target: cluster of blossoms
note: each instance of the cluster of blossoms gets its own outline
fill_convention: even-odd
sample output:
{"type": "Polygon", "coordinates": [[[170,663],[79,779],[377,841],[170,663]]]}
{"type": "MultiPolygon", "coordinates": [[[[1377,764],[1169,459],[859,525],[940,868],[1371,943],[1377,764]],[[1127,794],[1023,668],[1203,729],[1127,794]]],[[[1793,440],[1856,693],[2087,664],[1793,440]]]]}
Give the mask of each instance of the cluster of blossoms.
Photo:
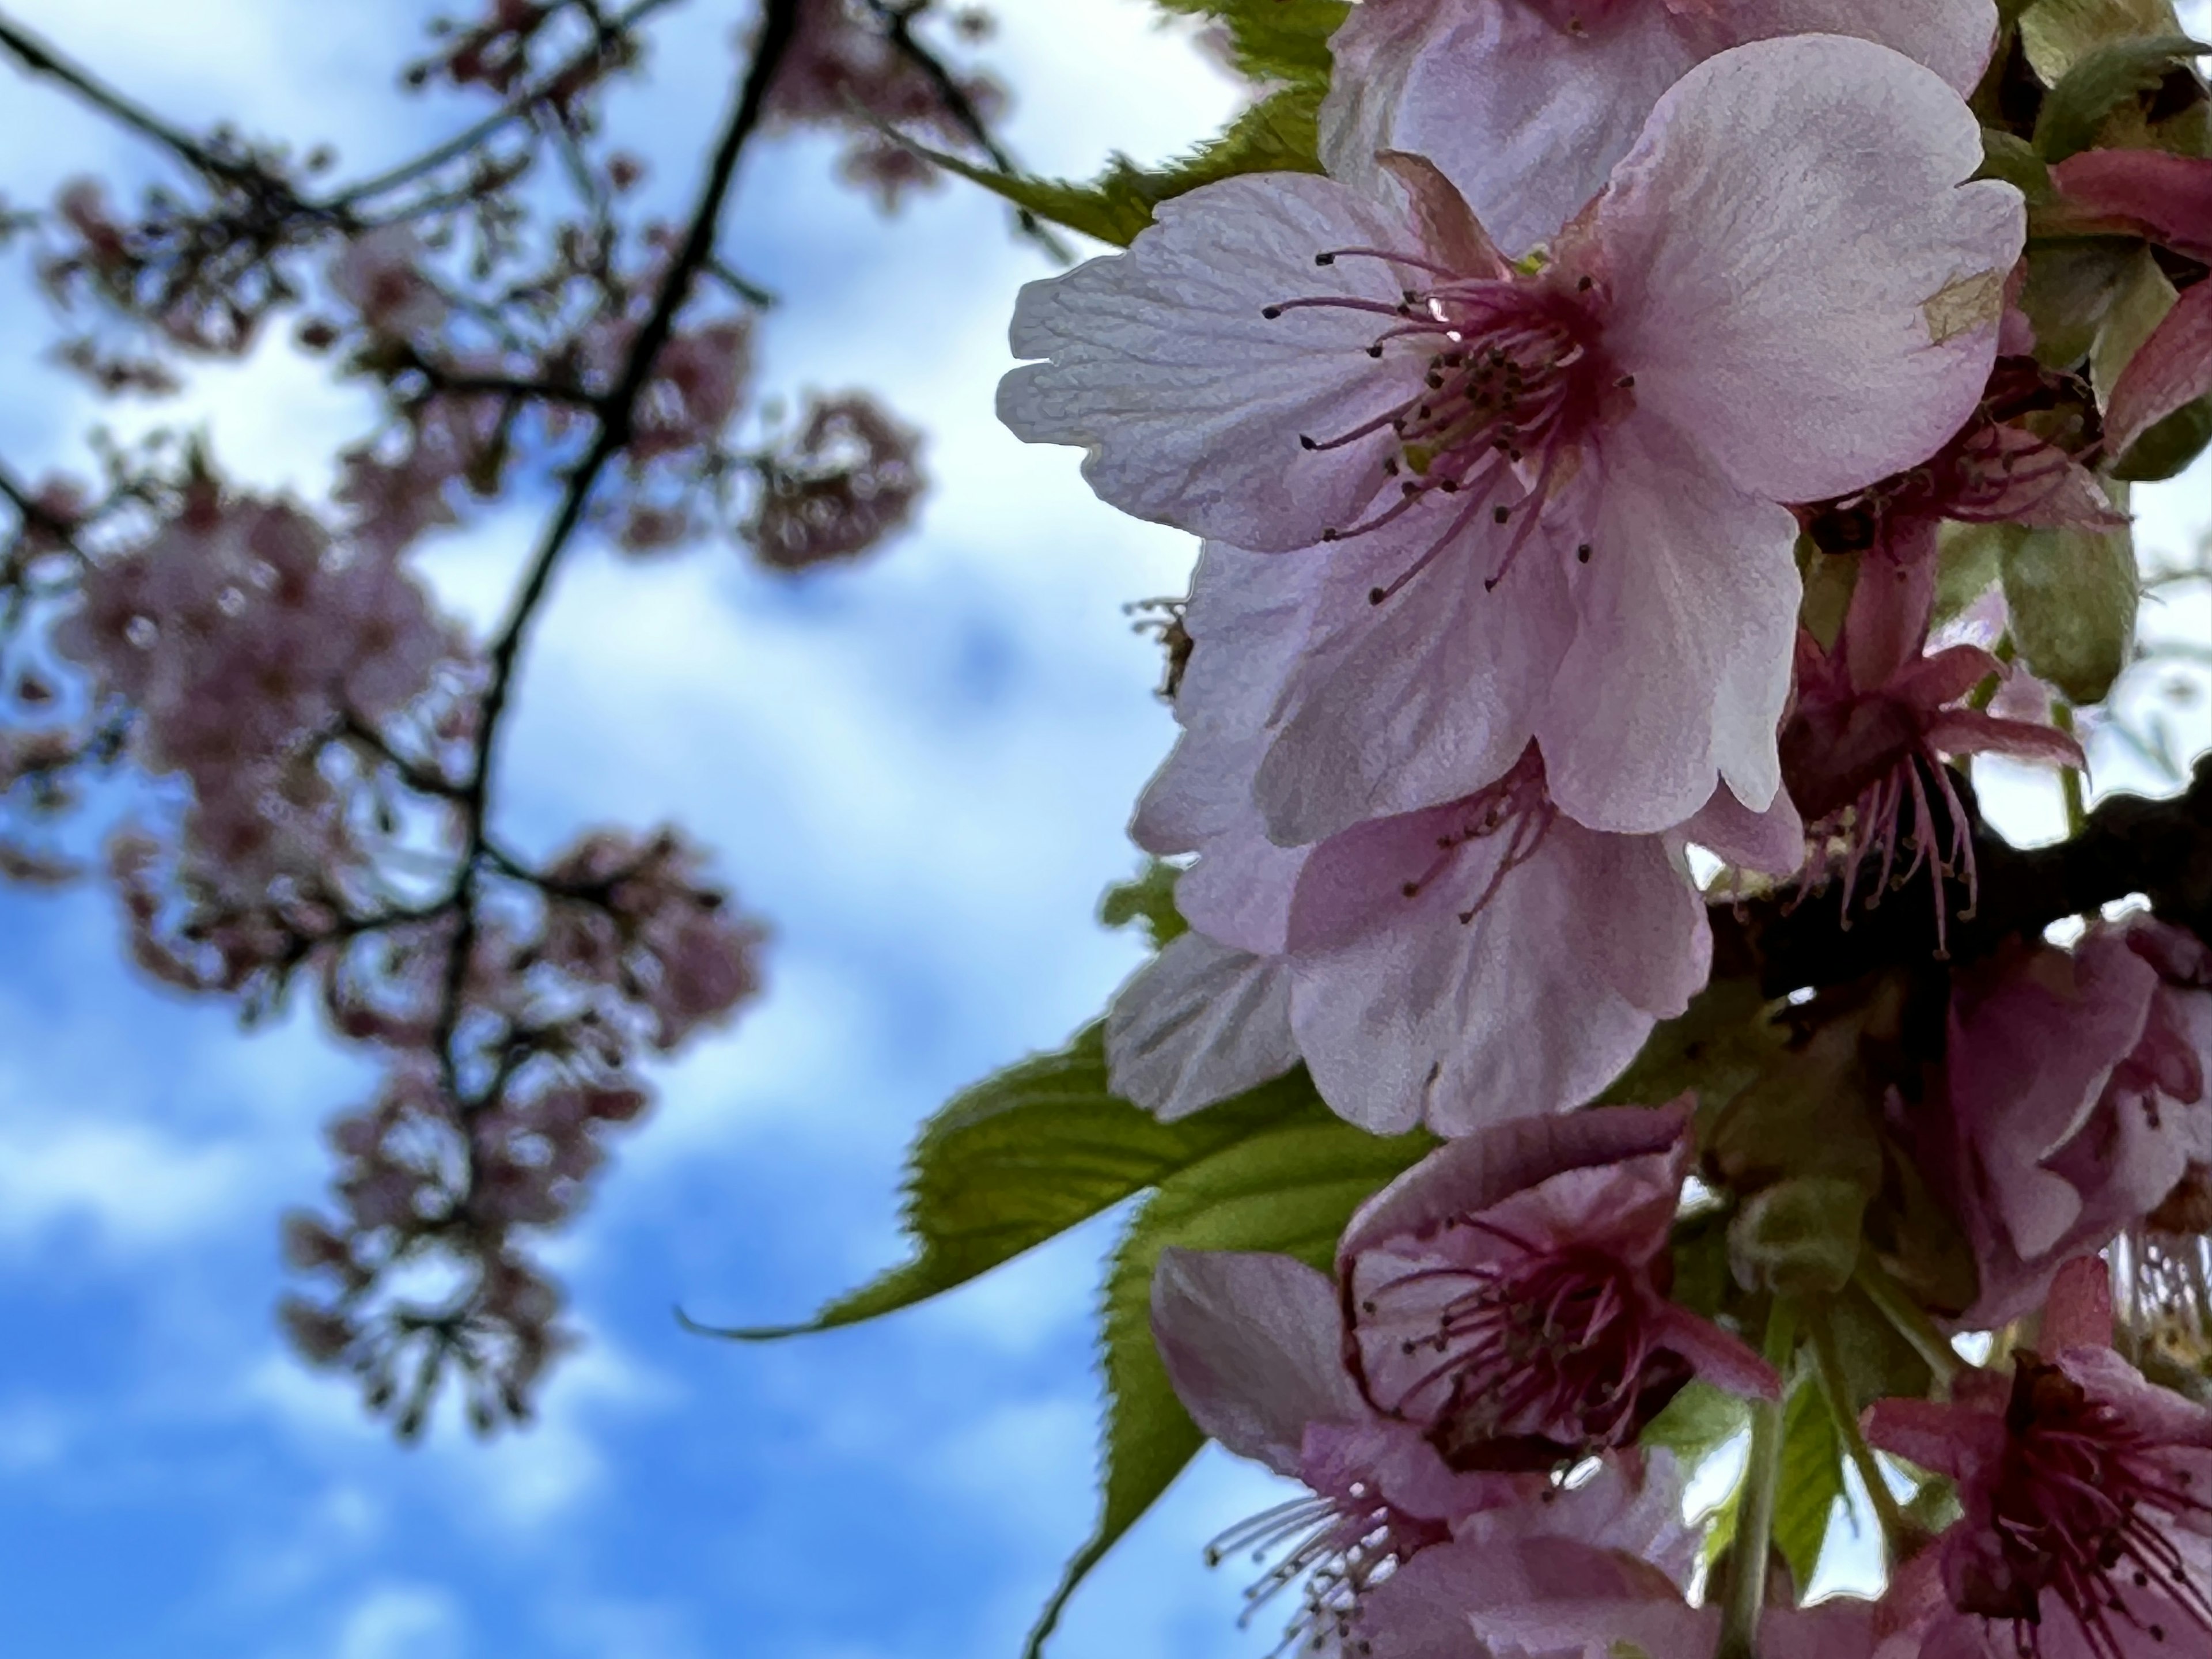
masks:
{"type": "MultiPolygon", "coordinates": [[[[1990,0],[1361,0],[1336,32],[1316,173],[1249,173],[1167,200],[1126,250],[1023,290],[999,410],[1020,437],[1082,447],[1085,478],[1114,507],[1204,538],[1170,672],[1179,742],[1136,810],[1135,840],[1177,865],[1181,933],[1118,994],[1104,1031],[1115,1092],[1172,1121],[1301,1066],[1337,1115],[1378,1134],[1426,1128],[1445,1143],[1352,1218],[1329,1276],[1279,1255],[1170,1251],[1152,1285],[1156,1340],[1182,1402],[1207,1434],[1312,1490],[1220,1540],[1269,1562],[1254,1599],[1295,1588],[1292,1639],[1362,1656],[2102,1659],[2212,1652],[2212,1419],[2201,1326],[2175,1336],[2176,1283],[2201,1287],[2212,1199],[2212,952],[2166,920],[2097,921],[2071,945],[1973,932],[1983,881],[1969,757],[2084,769],[2066,709],[2021,665],[1989,567],[1961,593],[1950,549],[1966,526],[2094,539],[2123,532],[2130,451],[2212,392],[2212,161],[2146,147],[2036,159],[2023,138],[2047,89],[1990,0]],[[1784,1395],[1810,1389],[1886,1526],[1891,1590],[1801,1607],[1768,1560],[1784,1395]],[[1692,1012],[1747,896],[1779,919],[1820,908],[1842,930],[1916,886],[1917,956],[1837,981],[1770,983],[1725,1085],[1691,1063],[1728,1037],[1692,1012]],[[1692,1385],[1751,1401],[1748,1481],[1709,1595],[1696,1587],[1675,1464],[1646,1431],[1692,1385]],[[2050,225],[2157,260],[2171,307],[2155,328],[2062,339],[2017,173],[2050,225]],[[1686,1010],[1692,1095],[1663,1108],[1590,1104],[1686,1010]],[[1911,1464],[1951,1518],[1906,1519],[1876,1453],[1911,1464]],[[1885,1371],[1836,1334],[1869,1319],[1905,1357],[1885,1371]],[[1995,1332],[1986,1368],[1961,1362],[1948,1334],[1995,1332]],[[2130,1288],[2116,1347],[2106,1249],[2130,1288]]],[[[2187,67],[2147,83],[2136,124],[2206,99],[2187,67]]]]}
{"type": "Polygon", "coordinates": [[[287,1223],[287,1256],[313,1283],[282,1315],[307,1358],[357,1374],[371,1407],[413,1435],[453,1381],[479,1430],[526,1417],[546,1364],[574,1341],[536,1244],[582,1206],[615,1133],[649,1109],[645,1064],[725,1024],[760,994],[765,931],[712,875],[708,854],[679,830],[587,830],[541,857],[507,840],[496,800],[495,749],[530,624],[580,527],[634,555],[726,535],[776,574],[860,558],[910,526],[925,487],[919,434],[859,390],[764,399],[754,386],[754,341],[775,299],[724,258],[714,235],[739,149],[757,132],[801,123],[866,131],[872,161],[851,166],[887,198],[915,164],[877,123],[915,126],[933,145],[1004,160],[986,125],[1004,101],[986,81],[950,70],[922,31],[924,6],[773,0],[747,58],[717,167],[688,221],[663,222],[638,208],[645,169],[603,131],[605,88],[644,58],[652,0],[618,11],[586,0],[488,0],[480,15],[434,24],[434,49],[403,77],[490,100],[461,136],[372,177],[335,184],[336,156],[173,128],[3,17],[0,56],[164,149],[188,180],[123,208],[94,180],[68,185],[48,212],[0,215],[0,237],[23,237],[47,296],[76,321],[56,356],[108,395],[168,396],[193,359],[242,356],[290,316],[295,343],[374,395],[376,422],[338,454],[328,504],[262,495],[224,477],[206,442],[161,432],[131,450],[95,439],[101,479],[28,483],[0,466],[0,876],[46,884],[78,874],[74,816],[121,767],[143,776],[139,811],[106,844],[135,959],[163,982],[266,1016],[301,988],[337,1036],[373,1054],[384,1075],[370,1102],[333,1125],[335,1213],[287,1223]],[[549,485],[562,501],[497,633],[481,640],[443,615],[413,561],[421,545],[526,487],[549,485]]]}

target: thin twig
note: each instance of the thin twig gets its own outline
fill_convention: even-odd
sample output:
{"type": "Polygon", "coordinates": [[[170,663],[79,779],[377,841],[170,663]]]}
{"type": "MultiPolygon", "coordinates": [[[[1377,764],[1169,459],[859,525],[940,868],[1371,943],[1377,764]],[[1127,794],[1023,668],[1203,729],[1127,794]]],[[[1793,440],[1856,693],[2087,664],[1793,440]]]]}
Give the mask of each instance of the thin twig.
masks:
{"type": "MultiPolygon", "coordinates": [[[[884,0],[864,0],[871,13],[884,27],[888,41],[930,81],[946,112],[1001,173],[1014,175],[1021,171],[1015,159],[995,138],[971,97],[939,57],[913,33],[913,20],[928,7],[929,0],[908,0],[906,4],[894,5],[884,0]]],[[[1027,208],[1017,208],[1015,216],[1021,230],[1060,264],[1073,264],[1073,252],[1027,208]]]]}
{"type": "Polygon", "coordinates": [[[204,174],[234,183],[256,171],[223,158],[176,126],[62,56],[56,49],[3,15],[0,15],[0,46],[26,73],[57,81],[82,100],[118,123],[171,150],[179,160],[204,174]]]}
{"type": "Polygon", "coordinates": [[[436,1036],[441,1069],[456,1103],[461,1099],[453,1048],[476,926],[476,890],[485,859],[489,785],[501,727],[522,643],[559,562],[580,524],[592,490],[602,473],[629,441],[635,410],[698,273],[711,257],[720,218],[743,149],[759,125],[768,89],[794,36],[799,0],[768,0],[763,27],[737,103],[715,152],[687,232],[634,343],[620,377],[600,406],[597,437],[570,476],[564,495],[522,580],[507,620],[490,647],[473,769],[459,795],[466,842],[455,893],[463,901],[450,954],[436,1036]]]}

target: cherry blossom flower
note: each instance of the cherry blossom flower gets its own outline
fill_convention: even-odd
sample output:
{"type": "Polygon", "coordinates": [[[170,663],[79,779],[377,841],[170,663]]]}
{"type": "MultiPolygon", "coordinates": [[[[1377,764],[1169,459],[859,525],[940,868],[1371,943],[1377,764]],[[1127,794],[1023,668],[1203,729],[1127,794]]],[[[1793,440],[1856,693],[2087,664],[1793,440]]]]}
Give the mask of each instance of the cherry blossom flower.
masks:
{"type": "Polygon", "coordinates": [[[2082,1344],[2045,1355],[2016,1349],[2011,1379],[1978,1370],[1955,1381],[1948,1403],[1891,1398],[1868,1407],[1864,1431],[1874,1444],[1956,1482],[1964,1514],[1927,1550],[1899,1570],[1884,1601],[1884,1624],[1899,1630],[1881,1652],[1957,1659],[2119,1659],[2154,1652],[2163,1659],[2212,1654],[2212,1411],[2148,1382],[2107,1346],[2082,1344]]]}
{"type": "Polygon", "coordinates": [[[1322,114],[1321,157],[1331,173],[1351,182],[1373,177],[1376,152],[1408,149],[1432,158],[1510,254],[1550,238],[1603,185],[1613,166],[1633,147],[1648,112],[1693,64],[1728,47],[1778,36],[1830,33],[1854,36],[1891,47],[1929,66],[1963,96],[1972,91],[1989,58],[1998,26],[1992,0],[1362,0],[1331,43],[1336,70],[1322,114]]]}
{"type": "Polygon", "coordinates": [[[1869,907],[1925,866],[1934,901],[1939,955],[1943,950],[1950,910],[1944,882],[1960,880],[1970,915],[1978,890],[1972,821],[1945,762],[1983,752],[2075,769],[2087,764],[2076,739],[2045,724],[2007,718],[1962,706],[1971,691],[1990,678],[2007,681],[2014,672],[1978,647],[1961,643],[1923,655],[1933,591],[1933,557],[1902,561],[1872,554],[1863,557],[1850,606],[1833,647],[1825,649],[1802,628],[1798,635],[1795,705],[1781,738],[1783,772],[1790,794],[1805,817],[1811,850],[1801,886],[1816,890],[1838,868],[1844,912],[1863,895],[1869,907]],[[1900,845],[1911,849],[1901,870],[1897,863],[1900,845]],[[1863,889],[1861,875],[1878,862],[1863,889]]]}
{"type": "Polygon", "coordinates": [[[909,525],[926,482],[918,462],[921,435],[865,395],[851,392],[811,400],[804,422],[787,442],[760,461],[761,487],[752,514],[741,533],[763,562],[776,569],[796,570],[856,557],[909,525]]]}
{"type": "MultiPolygon", "coordinates": [[[[1540,1536],[1455,1543],[1420,1555],[1376,1592],[1364,1626],[1378,1659],[1711,1659],[1717,1650],[1723,1615],[1717,1604],[1690,1605],[1679,1584],[1638,1553],[1572,1536],[1540,1536]]],[[[1873,1603],[1840,1596],[1803,1609],[1770,1605],[1761,1612],[1758,1651],[1778,1659],[1866,1659],[1875,1651],[1875,1610],[1873,1603]]]]}
{"type": "Polygon", "coordinates": [[[372,332],[393,338],[413,339],[432,334],[445,319],[448,309],[443,297],[422,270],[428,254],[411,227],[398,224],[380,227],[348,241],[331,263],[328,277],[332,289],[349,305],[372,332]]]}
{"type": "Polygon", "coordinates": [[[1780,1387],[1772,1368],[1735,1338],[1667,1299],[1668,1243],[1692,1153],[1688,1098],[1667,1108],[1618,1107],[1496,1126],[1437,1151],[1374,1198],[1354,1217],[1338,1249],[1349,1331],[1346,1349],[1366,1401],[1388,1417],[1417,1425],[1454,1469],[1552,1469],[1627,1444],[1692,1375],[1738,1392],[1772,1398],[1780,1387]]]}
{"type": "Polygon", "coordinates": [[[1636,1552],[1685,1580],[1695,1556],[1695,1538],[1682,1522],[1680,1476],[1668,1454],[1629,1451],[1566,1486],[1542,1475],[1455,1471],[1413,1426],[1377,1413],[1362,1397],[1345,1364],[1345,1331],[1338,1293],[1326,1276],[1285,1255],[1171,1249],[1163,1252],[1153,1284],[1153,1330],[1173,1384],[1198,1425],[1229,1449],[1309,1486],[1313,1496],[1273,1507],[1220,1535],[1207,1552],[1215,1563],[1235,1553],[1275,1559],[1246,1594],[1248,1620],[1280,1593],[1299,1585],[1302,1595],[1285,1638],[1388,1659],[1423,1651],[1420,1632],[1432,1610],[1416,1582],[1409,1596],[1394,1589],[1407,1563],[1453,1542],[1486,1548],[1539,1535],[1636,1552]]]}
{"type": "Polygon", "coordinates": [[[1703,842],[1735,863],[1787,871],[1802,857],[1802,833],[1785,797],[1765,815],[1747,814],[1723,791],[1680,834],[1621,836],[1589,830],[1557,809],[1534,748],[1497,783],[1445,805],[1362,823],[1309,848],[1285,848],[1267,841],[1252,793],[1254,771],[1266,747],[1266,711],[1303,641],[1312,598],[1295,562],[1213,544],[1204,550],[1185,619],[1193,647],[1176,706],[1182,738],[1139,805],[1133,834],[1150,851],[1201,854],[1177,884],[1177,906],[1213,947],[1178,940],[1117,998],[1107,1035],[1116,1088],[1165,1115],[1194,1109],[1284,1068],[1293,1048],[1335,1111],[1381,1133],[1422,1122],[1452,1135],[1510,1117],[1555,1112],[1584,1101],[1629,1062],[1656,1021],[1680,1013],[1708,976],[1711,944],[1703,901],[1686,865],[1685,839],[1703,842]],[[1232,1007],[1251,1018],[1234,1045],[1212,1042],[1232,1007]]]}
{"type": "Polygon", "coordinates": [[[2212,1108],[2205,1102],[2205,1064],[2212,1046],[2212,958],[2193,938],[2148,918],[2093,927],[2071,951],[2043,945],[2013,949],[1954,978],[1940,1111],[1920,1114],[1926,1165],[1938,1176],[1973,1248],[1980,1273],[1980,1295],[1959,1322],[1966,1328],[1990,1328],[2033,1309],[2066,1258],[2098,1249],[2157,1208],[2195,1164],[2212,1162],[2212,1108]]]}
{"type": "Polygon", "coordinates": [[[1379,1413],[1363,1399],[1344,1363],[1344,1328],[1336,1291],[1327,1276],[1285,1255],[1170,1249],[1163,1252],[1152,1284],[1152,1329],[1175,1390],[1200,1427],[1229,1449],[1308,1485],[1314,1495],[1270,1509],[1219,1537],[1208,1553],[1213,1560],[1243,1551],[1278,1558],[1246,1595],[1251,1611],[1295,1583],[1303,1591],[1290,1632],[1321,1643],[1350,1634],[1370,1589],[1416,1553],[1449,1540],[1453,1522],[1534,1492],[1528,1479],[1453,1471],[1416,1428],[1379,1413]]]}
{"type": "Polygon", "coordinates": [[[1589,830],[1648,833],[1682,823],[1723,784],[1754,810],[1771,802],[1797,597],[1788,501],[1823,499],[1866,486],[1933,453],[1974,408],[1992,364],[2003,278],[2022,242],[2022,204],[2009,185],[1961,182],[1980,164],[1979,129],[1951,88],[1906,58],[1859,40],[1820,37],[1758,43],[1708,58],[1661,98],[1605,192],[1534,274],[1505,263],[1434,167],[1413,157],[1392,162],[1409,201],[1388,204],[1324,177],[1272,174],[1238,178],[1168,202],[1128,252],[1024,289],[1012,326],[1018,366],[1000,386],[1000,416],[1025,439],[1083,445],[1093,488],[1122,509],[1267,553],[1297,551],[1314,608],[1256,775],[1267,836],[1304,845],[1363,821],[1455,803],[1500,782],[1535,741],[1558,810],[1589,830]]]}

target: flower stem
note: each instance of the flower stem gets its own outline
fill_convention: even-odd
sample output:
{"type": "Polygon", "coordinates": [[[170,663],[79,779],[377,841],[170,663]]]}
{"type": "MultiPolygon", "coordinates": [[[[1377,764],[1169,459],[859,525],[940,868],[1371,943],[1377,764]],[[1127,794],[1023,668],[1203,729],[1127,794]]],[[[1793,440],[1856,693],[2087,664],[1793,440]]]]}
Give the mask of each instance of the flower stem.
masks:
{"type": "Polygon", "coordinates": [[[1820,1385],[1831,1407],[1839,1437],[1861,1479],[1882,1531],[1888,1562],[1893,1567],[1905,1559],[1911,1531],[1893,1492],[1889,1488],[1851,1407],[1850,1392],[1836,1343],[1834,1330],[1825,1307],[1814,1307],[1808,1318],[1808,1333],[1820,1385]]]}
{"type": "MultiPolygon", "coordinates": [[[[2071,766],[2060,769],[2060,780],[2069,838],[2080,836],[2088,821],[2084,791],[2084,774],[2071,766]]],[[[2054,696],[2051,706],[2052,722],[2059,731],[2070,737],[2075,735],[2075,723],[2071,705],[2054,696]]]]}
{"type": "Polygon", "coordinates": [[[1796,1347],[1797,1314],[1794,1303],[1778,1296],[1769,1311],[1765,1345],[1765,1357],[1784,1380],[1775,1399],[1753,1405],[1743,1489],[1723,1608],[1723,1623],[1715,1659],[1758,1659],[1757,1632],[1762,1613],[1781,1461],[1784,1401],[1790,1364],[1796,1347]]]}
{"type": "Polygon", "coordinates": [[[1948,1392],[1948,1385],[1966,1366],[1962,1359],[1933,1325],[1927,1314],[1869,1255],[1863,1255],[1853,1278],[1878,1310],[1929,1366],[1942,1389],[1948,1392]]]}

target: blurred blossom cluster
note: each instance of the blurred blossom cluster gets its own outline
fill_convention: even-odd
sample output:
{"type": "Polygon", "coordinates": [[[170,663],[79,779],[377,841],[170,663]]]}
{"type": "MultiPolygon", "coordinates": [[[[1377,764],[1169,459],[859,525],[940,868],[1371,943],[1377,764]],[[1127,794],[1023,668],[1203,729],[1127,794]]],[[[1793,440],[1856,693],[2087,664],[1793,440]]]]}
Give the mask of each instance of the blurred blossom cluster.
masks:
{"type": "Polygon", "coordinates": [[[585,1204],[615,1132],[649,1109],[647,1062],[726,1024],[762,992],[767,934],[682,830],[590,829],[543,856],[506,838],[495,752],[533,621],[566,550],[588,538],[638,555],[724,539],[781,575],[864,557],[911,526],[925,488],[920,433],[860,390],[763,396],[755,346],[775,303],[715,236],[740,152],[757,134],[808,125],[860,136],[844,170],[887,205],[925,171],[884,125],[911,130],[935,149],[983,154],[1005,99],[989,81],[941,56],[988,33],[979,14],[775,0],[732,57],[722,153],[681,218],[647,204],[645,167],[607,129],[605,93],[650,63],[649,25],[665,1],[490,0],[478,13],[441,19],[401,82],[472,98],[472,125],[395,167],[349,179],[334,153],[175,125],[3,17],[0,55],[163,151],[172,179],[126,204],[100,179],[70,182],[47,210],[0,216],[64,325],[53,356],[105,395],[159,401],[180,391],[196,362],[293,345],[375,395],[374,420],[343,446],[329,501],[271,496],[228,468],[214,439],[161,428],[130,447],[94,434],[92,467],[35,482],[0,470],[0,875],[47,884],[82,874],[85,809],[124,771],[144,779],[105,853],[136,961],[169,986],[231,1000],[251,1021],[309,995],[333,1034],[376,1056],[384,1080],[332,1127],[333,1208],[286,1223],[287,1255],[308,1284],[282,1311],[304,1358],[357,1374],[370,1406],[412,1436],[454,1382],[479,1430],[526,1417],[547,1364],[574,1341],[536,1245],[585,1204]],[[446,615],[415,562],[427,539],[465,530],[496,507],[549,492],[559,501],[498,629],[482,638],[446,615]]]}

